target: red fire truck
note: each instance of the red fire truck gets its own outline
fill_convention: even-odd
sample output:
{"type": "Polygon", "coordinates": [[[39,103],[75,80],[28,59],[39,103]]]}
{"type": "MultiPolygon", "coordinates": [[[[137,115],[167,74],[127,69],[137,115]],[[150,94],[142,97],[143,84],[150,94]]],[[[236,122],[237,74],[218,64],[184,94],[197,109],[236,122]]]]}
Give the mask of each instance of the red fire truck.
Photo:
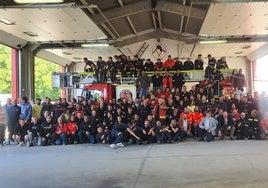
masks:
{"type": "Polygon", "coordinates": [[[131,98],[134,100],[136,97],[136,86],[134,85],[119,85],[115,86],[111,84],[106,84],[93,84],[85,85],[82,92],[82,98],[83,96],[86,100],[90,100],[94,103],[98,103],[102,97],[105,103],[107,103],[110,100],[114,99],[118,100],[116,99],[122,98],[120,99],[126,98],[127,100],[131,98]]]}

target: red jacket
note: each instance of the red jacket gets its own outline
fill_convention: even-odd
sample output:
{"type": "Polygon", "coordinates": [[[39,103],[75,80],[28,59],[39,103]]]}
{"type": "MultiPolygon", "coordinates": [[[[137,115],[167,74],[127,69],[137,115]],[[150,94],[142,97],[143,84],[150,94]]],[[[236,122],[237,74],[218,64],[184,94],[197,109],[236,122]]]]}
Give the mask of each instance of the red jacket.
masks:
{"type": "Polygon", "coordinates": [[[194,123],[198,126],[199,125],[201,121],[204,117],[203,113],[198,112],[194,112],[192,113],[193,123],[194,123]]]}
{"type": "Polygon", "coordinates": [[[158,106],[159,110],[158,108],[159,116],[160,121],[161,120],[165,120],[167,115],[166,111],[167,113],[167,108],[165,104],[161,104],[158,106]]]}
{"type": "Polygon", "coordinates": [[[169,68],[173,68],[175,64],[175,62],[172,58],[171,60],[166,60],[163,65],[163,68],[167,68],[165,67],[169,68]]]}
{"type": "Polygon", "coordinates": [[[162,86],[163,88],[167,88],[169,86],[170,89],[174,88],[173,87],[173,82],[171,77],[166,77],[165,75],[163,79],[162,86]]]}
{"type": "Polygon", "coordinates": [[[76,132],[78,129],[77,124],[74,122],[71,122],[67,123],[67,125],[69,132],[76,132]]]}
{"type": "Polygon", "coordinates": [[[68,129],[67,124],[63,123],[62,125],[59,125],[57,122],[55,132],[57,134],[61,134],[62,133],[67,134],[68,133],[68,129]]]}

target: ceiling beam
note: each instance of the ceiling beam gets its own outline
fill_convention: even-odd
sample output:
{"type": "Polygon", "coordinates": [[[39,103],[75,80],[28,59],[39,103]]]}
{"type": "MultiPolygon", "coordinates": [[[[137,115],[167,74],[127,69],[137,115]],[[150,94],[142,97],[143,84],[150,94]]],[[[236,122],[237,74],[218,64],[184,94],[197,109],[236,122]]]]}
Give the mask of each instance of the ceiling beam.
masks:
{"type": "Polygon", "coordinates": [[[163,30],[148,30],[148,32],[141,34],[143,33],[138,33],[138,36],[130,37],[131,38],[126,38],[121,41],[110,42],[112,46],[113,45],[117,47],[121,47],[129,45],[135,43],[147,40],[154,38],[165,38],[174,40],[176,39],[179,41],[184,42],[188,44],[195,44],[202,40],[202,41],[217,40],[226,40],[228,44],[229,43],[241,43],[262,42],[268,42],[268,36],[264,35],[254,36],[256,35],[242,36],[224,36],[226,37],[220,36],[214,36],[212,37],[206,36],[193,37],[181,34],[177,31],[172,32],[163,30]]]}
{"type": "MultiPolygon", "coordinates": [[[[160,11],[167,12],[179,15],[188,16],[189,8],[189,7],[178,3],[168,2],[159,1],[154,9],[151,6],[150,1],[139,1],[136,3],[131,4],[123,7],[115,8],[105,11],[103,11],[103,13],[110,21],[132,15],[142,12],[151,11],[160,11]]],[[[206,14],[207,11],[203,9],[192,7],[191,15],[189,16],[199,19],[203,20],[205,18],[206,14]]],[[[102,15],[98,14],[91,16],[92,22],[93,20],[96,24],[100,24],[106,21],[103,17],[102,15]]]]}
{"type": "Polygon", "coordinates": [[[127,16],[127,20],[129,24],[135,35],[137,35],[137,32],[129,16],[127,16]]]}
{"type": "Polygon", "coordinates": [[[163,29],[162,19],[161,16],[161,12],[159,11],[157,11],[158,18],[159,26],[160,29],[163,29]]]}
{"type": "MultiPolygon", "coordinates": [[[[184,16],[182,14],[181,19],[179,31],[179,33],[182,33],[183,25],[184,20],[184,16]]],[[[186,0],[183,0],[183,6],[185,6],[186,2],[186,0]]]]}
{"type": "MultiPolygon", "coordinates": [[[[93,15],[95,15],[95,13],[92,7],[87,8],[87,10],[93,15]]],[[[85,0],[80,0],[80,2],[84,5],[89,5],[87,1],[85,0]]]]}
{"type": "Polygon", "coordinates": [[[155,12],[151,12],[153,24],[154,25],[154,29],[157,29],[156,20],[155,16],[155,12]]]}
{"type": "Polygon", "coordinates": [[[105,23],[102,23],[101,25],[106,32],[114,39],[116,38],[116,37],[112,31],[107,27],[105,23]]]}
{"type": "Polygon", "coordinates": [[[188,39],[184,36],[179,36],[179,38],[177,34],[170,33],[166,31],[160,30],[155,30],[148,33],[142,34],[138,34],[140,35],[136,36],[126,39],[125,40],[112,43],[110,43],[116,47],[120,47],[129,45],[135,43],[143,41],[154,38],[166,38],[171,39],[178,38],[179,41],[187,42],[188,43],[192,43],[196,42],[196,40],[190,39],[188,39]]]}
{"type": "Polygon", "coordinates": [[[223,3],[245,3],[260,2],[267,2],[267,0],[191,0],[191,3],[194,4],[208,4],[223,3]]]}
{"type": "Polygon", "coordinates": [[[124,5],[122,1],[123,0],[117,0],[120,6],[123,7],[124,5]]]}
{"type": "MultiPolygon", "coordinates": [[[[132,21],[131,20],[129,16],[126,17],[129,24],[131,28],[135,35],[137,35],[137,32],[134,26],[132,21]]],[[[124,7],[124,5],[122,1],[123,0],[118,0],[119,5],[122,7],[124,7]]]]}

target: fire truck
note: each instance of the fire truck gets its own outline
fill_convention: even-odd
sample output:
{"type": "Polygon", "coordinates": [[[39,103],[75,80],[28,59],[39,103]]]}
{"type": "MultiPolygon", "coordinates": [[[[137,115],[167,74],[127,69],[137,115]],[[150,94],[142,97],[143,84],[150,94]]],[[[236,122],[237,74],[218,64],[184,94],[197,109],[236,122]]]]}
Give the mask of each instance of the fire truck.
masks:
{"type": "MultiPolygon", "coordinates": [[[[81,95],[84,99],[89,100],[96,103],[102,99],[106,102],[113,99],[118,100],[116,99],[122,98],[120,99],[126,98],[127,100],[131,98],[134,100],[137,96],[136,79],[135,77],[130,77],[120,78],[120,84],[116,84],[110,83],[105,83],[101,84],[96,82],[96,79],[93,73],[84,72],[80,73],[56,73],[56,72],[52,74],[52,87],[57,88],[66,89],[68,92],[68,99],[75,98],[81,95]]],[[[190,82],[198,82],[204,80],[204,70],[193,70],[191,71],[182,71],[185,81],[190,82]]],[[[226,82],[221,82],[223,83],[217,82],[219,89],[221,84],[224,94],[228,88],[228,92],[233,89],[232,86],[226,86],[226,82]]],[[[233,69],[227,69],[223,71],[223,77],[229,77],[232,75],[233,69]]],[[[146,72],[151,76],[154,72],[146,72]]]]}
{"type": "Polygon", "coordinates": [[[56,72],[52,74],[52,87],[57,88],[66,89],[68,92],[68,98],[75,98],[81,95],[85,100],[90,100],[94,103],[98,103],[102,98],[106,103],[110,100],[115,100],[120,99],[126,98],[128,101],[130,98],[135,99],[137,95],[136,91],[137,93],[135,82],[135,78],[133,77],[121,78],[120,85],[116,84],[108,83],[99,84],[101,83],[96,83],[96,79],[94,75],[89,73],[56,73],[56,72]]]}

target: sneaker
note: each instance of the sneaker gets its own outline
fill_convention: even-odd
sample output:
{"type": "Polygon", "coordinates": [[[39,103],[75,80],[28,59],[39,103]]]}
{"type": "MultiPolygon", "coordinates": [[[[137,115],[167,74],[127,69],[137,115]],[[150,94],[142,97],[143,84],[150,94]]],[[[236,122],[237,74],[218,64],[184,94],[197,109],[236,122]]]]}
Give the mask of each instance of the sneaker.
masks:
{"type": "Polygon", "coordinates": [[[16,146],[19,147],[23,145],[23,142],[21,142],[16,146]]]}
{"type": "Polygon", "coordinates": [[[143,141],[143,145],[144,143],[145,145],[150,143],[147,141],[143,141]]]}
{"type": "Polygon", "coordinates": [[[133,144],[133,140],[131,139],[130,138],[128,144],[131,145],[129,144],[133,144]]]}
{"type": "Polygon", "coordinates": [[[120,147],[124,147],[125,145],[121,142],[116,144],[116,145],[120,147]]]}
{"type": "Polygon", "coordinates": [[[115,149],[118,147],[114,144],[112,144],[111,143],[110,148],[115,149]]]}
{"type": "Polygon", "coordinates": [[[33,143],[31,143],[30,142],[29,147],[32,147],[33,145],[33,143]]]}
{"type": "Polygon", "coordinates": [[[10,141],[9,140],[5,140],[3,143],[3,145],[10,145],[10,141]]]}
{"type": "Polygon", "coordinates": [[[249,140],[247,139],[249,138],[244,138],[245,141],[249,140]]]}

